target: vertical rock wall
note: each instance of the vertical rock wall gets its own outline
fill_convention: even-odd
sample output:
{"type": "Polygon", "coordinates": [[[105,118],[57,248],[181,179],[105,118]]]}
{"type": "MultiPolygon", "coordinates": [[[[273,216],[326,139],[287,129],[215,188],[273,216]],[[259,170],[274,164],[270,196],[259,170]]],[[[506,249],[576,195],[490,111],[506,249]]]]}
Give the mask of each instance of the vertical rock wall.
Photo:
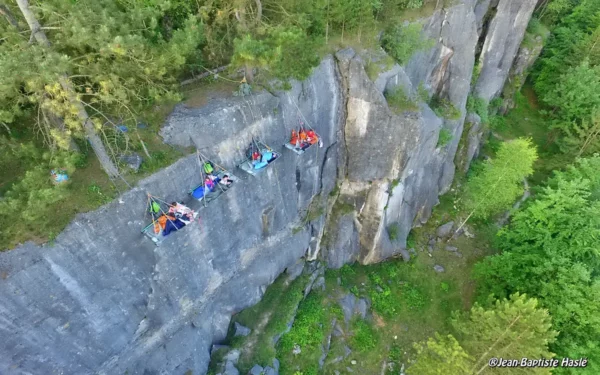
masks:
{"type": "Polygon", "coordinates": [[[489,102],[500,94],[507,78],[535,7],[537,0],[500,0],[494,17],[488,29],[480,58],[481,70],[478,80],[474,89],[475,96],[482,98],[489,102]]]}
{"type": "MultiPolygon", "coordinates": [[[[188,190],[200,182],[196,155],[188,156],[150,177],[112,203],[75,219],[52,245],[38,246],[27,244],[0,256],[0,337],[0,374],[184,374],[188,369],[201,374],[207,369],[210,344],[223,338],[232,314],[258,301],[266,285],[301,257],[324,259],[333,268],[358,259],[364,263],[376,262],[403,251],[410,228],[427,220],[440,195],[449,189],[455,170],[453,161],[461,139],[478,35],[478,19],[475,0],[468,0],[435,11],[431,17],[421,20],[426,35],[437,42],[434,48],[416,54],[404,68],[396,65],[372,81],[366,76],[363,59],[354,50],[345,50],[325,59],[306,82],[295,82],[290,92],[260,92],[247,97],[216,100],[201,108],[177,107],[162,131],[165,141],[177,147],[193,146],[240,177],[240,181],[209,207],[196,206],[200,211],[199,221],[168,237],[158,248],[138,232],[147,223],[143,217],[148,192],[168,200],[186,200],[188,190]],[[412,94],[420,84],[431,94],[448,101],[461,112],[458,119],[439,118],[425,102],[416,110],[395,114],[388,106],[383,93],[400,87],[412,94]],[[236,168],[253,136],[283,152],[281,158],[261,174],[251,178],[236,168]],[[312,147],[301,157],[282,148],[299,118],[316,129],[323,139],[324,148],[312,147]],[[452,140],[443,146],[437,143],[442,128],[452,134],[452,140]],[[390,225],[398,226],[398,237],[392,242],[386,232],[390,225]]],[[[482,59],[484,69],[477,85],[482,95],[493,97],[501,87],[516,51],[512,46],[518,35],[500,41],[502,26],[526,27],[531,1],[500,0],[482,59]],[[496,64],[503,64],[498,77],[493,77],[496,64]]]]}

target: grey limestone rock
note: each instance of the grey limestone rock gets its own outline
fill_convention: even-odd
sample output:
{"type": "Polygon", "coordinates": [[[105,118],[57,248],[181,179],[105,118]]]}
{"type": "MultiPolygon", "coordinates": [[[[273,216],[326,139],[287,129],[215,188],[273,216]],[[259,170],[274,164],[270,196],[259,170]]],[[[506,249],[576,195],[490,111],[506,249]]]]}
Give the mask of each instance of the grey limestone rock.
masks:
{"type": "Polygon", "coordinates": [[[325,291],[325,279],[323,276],[319,276],[321,277],[318,277],[313,285],[313,289],[320,289],[321,291],[325,291]]]}
{"type": "Polygon", "coordinates": [[[332,243],[328,245],[326,251],[323,256],[327,264],[328,268],[332,268],[336,269],[341,268],[344,264],[351,263],[357,259],[360,251],[359,236],[358,230],[355,225],[354,213],[344,215],[337,220],[337,225],[329,228],[329,235],[334,237],[332,243]]]}
{"type": "MultiPolygon", "coordinates": [[[[289,94],[261,92],[244,98],[236,97],[213,100],[200,109],[178,105],[161,131],[164,140],[175,147],[197,146],[208,158],[234,172],[240,180],[206,209],[200,202],[188,200],[188,190],[200,183],[196,154],[185,156],[166,168],[138,182],[137,186],[95,211],[77,216],[51,244],[40,246],[30,243],[0,254],[0,269],[10,272],[0,283],[2,306],[0,357],[12,359],[0,362],[0,374],[14,374],[11,365],[19,363],[19,373],[120,374],[134,367],[141,373],[172,374],[185,367],[202,374],[207,370],[212,344],[225,339],[232,314],[259,302],[262,286],[269,285],[282,272],[304,256],[313,235],[305,230],[293,232],[291,227],[316,195],[328,196],[321,178],[326,148],[336,143],[341,124],[341,93],[335,61],[330,57],[325,59],[307,81],[293,83],[289,94]],[[252,136],[260,135],[262,141],[274,147],[284,143],[297,122],[297,106],[323,139],[324,148],[299,158],[295,154],[282,151],[281,159],[252,179],[236,168],[252,136]],[[144,216],[148,192],[167,201],[182,201],[199,212],[198,220],[165,238],[159,247],[139,232],[150,222],[144,216]],[[263,226],[263,214],[270,206],[272,215],[266,235],[263,226]]],[[[336,166],[338,154],[331,149],[327,154],[329,165],[336,166]]],[[[328,181],[336,177],[329,172],[328,181]]]]}
{"type": "Polygon", "coordinates": [[[450,252],[454,252],[458,251],[458,248],[454,246],[447,245],[444,249],[450,252]]]}
{"type": "Polygon", "coordinates": [[[445,271],[444,267],[440,265],[436,265],[433,267],[436,272],[441,273],[445,271]]]}
{"type": "Polygon", "coordinates": [[[231,362],[234,364],[237,364],[240,356],[240,350],[236,349],[234,349],[225,355],[223,359],[226,361],[231,362]]]}
{"type": "Polygon", "coordinates": [[[488,29],[480,58],[481,66],[481,72],[474,89],[474,95],[489,101],[499,95],[508,76],[536,4],[538,0],[500,0],[494,17],[488,29]]]}
{"type": "Polygon", "coordinates": [[[355,308],[358,315],[363,319],[365,319],[367,314],[368,306],[368,304],[366,300],[362,298],[358,299],[358,300],[355,308]]]}
{"type": "Polygon", "coordinates": [[[227,361],[225,366],[225,370],[223,374],[224,375],[238,375],[240,374],[239,371],[231,361],[227,361]]]}
{"type": "Polygon", "coordinates": [[[437,228],[436,233],[437,236],[441,238],[447,237],[450,233],[454,225],[454,223],[455,222],[451,221],[444,224],[437,228]]]}
{"type": "Polygon", "coordinates": [[[341,305],[344,316],[344,319],[346,323],[348,323],[352,317],[357,301],[357,299],[355,295],[351,293],[349,293],[342,297],[339,301],[340,305],[341,305]]]}
{"type": "Polygon", "coordinates": [[[119,161],[123,163],[129,168],[136,172],[138,171],[143,161],[143,159],[139,154],[134,152],[129,155],[123,155],[119,157],[119,161]]]}
{"type": "Polygon", "coordinates": [[[251,333],[251,329],[242,325],[237,322],[235,322],[235,331],[234,336],[247,336],[251,333]]]}
{"type": "Polygon", "coordinates": [[[258,365],[254,365],[248,373],[248,375],[264,375],[263,372],[263,367],[258,365]]]}
{"type": "Polygon", "coordinates": [[[288,280],[291,281],[295,280],[297,277],[301,275],[304,268],[304,260],[300,260],[294,264],[286,269],[286,273],[288,274],[288,280]]]}

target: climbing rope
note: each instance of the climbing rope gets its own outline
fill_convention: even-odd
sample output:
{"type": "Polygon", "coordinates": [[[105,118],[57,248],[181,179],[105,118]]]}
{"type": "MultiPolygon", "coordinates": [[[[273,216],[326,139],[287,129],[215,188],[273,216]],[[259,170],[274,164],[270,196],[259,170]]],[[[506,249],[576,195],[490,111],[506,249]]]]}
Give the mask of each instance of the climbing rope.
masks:
{"type": "MultiPolygon", "coordinates": [[[[202,158],[201,172],[201,176],[204,171],[203,167],[207,162],[220,168],[220,167],[213,163],[207,158],[205,158],[203,154],[198,150],[197,149],[197,154],[199,158],[202,158]]],[[[221,187],[219,183],[216,183],[222,192],[224,192],[223,188],[221,187]]],[[[206,203],[205,201],[205,205],[206,207],[206,203]]],[[[221,168],[221,169],[225,170],[222,168],[221,168]]],[[[205,177],[208,178],[208,176],[205,177]]],[[[206,200],[207,199],[203,200],[206,201],[206,200]]]]}

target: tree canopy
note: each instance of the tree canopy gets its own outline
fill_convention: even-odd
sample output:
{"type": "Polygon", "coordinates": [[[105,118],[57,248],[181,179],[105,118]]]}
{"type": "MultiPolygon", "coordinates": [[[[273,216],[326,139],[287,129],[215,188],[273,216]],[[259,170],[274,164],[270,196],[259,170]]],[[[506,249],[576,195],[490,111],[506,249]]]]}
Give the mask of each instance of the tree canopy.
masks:
{"type": "MultiPolygon", "coordinates": [[[[502,297],[515,292],[526,293],[538,299],[543,307],[549,310],[553,318],[553,328],[561,333],[552,348],[558,355],[575,357],[582,356],[598,359],[598,344],[596,339],[600,334],[600,280],[597,275],[600,268],[600,194],[600,179],[597,172],[600,167],[600,155],[581,160],[563,172],[558,172],[538,194],[533,201],[514,216],[510,225],[499,233],[498,244],[503,253],[487,258],[475,267],[475,274],[481,285],[480,294],[484,297],[490,294],[502,297]]],[[[590,366],[590,374],[599,369],[590,366]]]]}

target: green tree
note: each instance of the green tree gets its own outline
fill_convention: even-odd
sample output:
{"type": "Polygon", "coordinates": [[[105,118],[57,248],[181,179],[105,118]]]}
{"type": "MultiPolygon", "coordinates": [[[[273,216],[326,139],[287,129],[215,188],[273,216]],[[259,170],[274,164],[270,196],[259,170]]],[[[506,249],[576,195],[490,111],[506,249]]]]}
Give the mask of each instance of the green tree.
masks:
{"type": "Polygon", "coordinates": [[[563,132],[563,136],[559,141],[559,146],[564,152],[575,155],[578,157],[585,156],[596,153],[600,150],[600,116],[598,113],[594,113],[589,120],[574,121],[569,124],[561,124],[560,128],[563,132]]]}
{"type": "Polygon", "coordinates": [[[552,316],[554,329],[560,332],[557,342],[550,348],[560,356],[582,356],[590,358],[590,364],[585,371],[590,374],[598,373],[600,357],[600,348],[596,339],[600,336],[600,280],[597,275],[600,268],[600,246],[598,240],[600,236],[600,178],[597,172],[600,167],[600,155],[591,158],[578,160],[577,164],[557,173],[536,195],[535,200],[516,214],[509,225],[500,232],[498,242],[502,254],[489,257],[475,267],[475,276],[480,282],[480,291],[484,297],[490,294],[504,296],[516,292],[526,293],[538,299],[543,307],[547,308],[552,316]]]}
{"type": "Polygon", "coordinates": [[[429,338],[427,342],[415,344],[415,348],[417,352],[416,362],[407,369],[406,373],[410,375],[445,375],[449,374],[458,375],[469,375],[473,360],[464,350],[455,338],[451,335],[444,337],[436,333],[435,338],[429,338]]]}
{"type": "Polygon", "coordinates": [[[544,102],[550,106],[557,109],[557,115],[560,120],[565,122],[578,121],[589,118],[595,109],[600,108],[600,67],[591,67],[589,61],[585,60],[579,65],[570,69],[562,76],[551,92],[546,93],[543,97],[544,102]]]}
{"type": "Polygon", "coordinates": [[[422,26],[417,23],[413,23],[406,26],[397,25],[387,28],[382,37],[381,42],[383,49],[400,64],[405,64],[415,52],[425,49],[430,48],[434,45],[434,41],[426,38],[422,35],[422,26]]]}
{"type": "Polygon", "coordinates": [[[22,114],[22,110],[28,106],[37,107],[43,115],[37,125],[44,133],[51,146],[67,148],[72,137],[86,138],[90,142],[107,173],[111,176],[119,174],[113,162],[118,144],[109,143],[107,133],[114,133],[115,120],[122,120],[134,125],[141,110],[157,102],[176,98],[175,79],[200,42],[202,34],[198,23],[194,17],[187,19],[181,29],[173,31],[166,41],[157,22],[168,7],[169,2],[158,0],[147,3],[141,1],[83,0],[75,2],[56,0],[37,2],[30,7],[28,1],[19,0],[20,22],[28,25],[37,44],[28,43],[28,35],[20,32],[11,24],[1,26],[6,32],[0,48],[0,72],[11,72],[0,76],[0,121],[10,124],[22,114]],[[40,20],[50,26],[41,25],[40,20]]]}
{"type": "MultiPolygon", "coordinates": [[[[452,326],[458,332],[458,336],[462,346],[474,359],[470,374],[484,374],[491,373],[495,370],[490,368],[488,362],[491,357],[514,358],[526,357],[531,358],[549,358],[553,355],[548,349],[548,345],[554,341],[557,333],[551,329],[551,319],[548,311],[538,308],[538,300],[517,294],[511,295],[509,299],[498,300],[488,308],[475,304],[468,313],[457,313],[452,320],[452,326]]],[[[523,373],[518,368],[512,371],[508,368],[502,371],[508,374],[513,373],[523,373]]],[[[543,369],[535,373],[550,374],[549,370],[543,369]]]]}
{"type": "Polygon", "coordinates": [[[503,142],[500,146],[496,156],[485,161],[481,167],[467,182],[465,188],[465,199],[464,206],[469,214],[461,226],[472,217],[479,218],[487,218],[509,208],[518,196],[523,193],[522,180],[533,173],[533,164],[537,158],[537,152],[530,139],[519,139],[511,141],[503,142]]]}

